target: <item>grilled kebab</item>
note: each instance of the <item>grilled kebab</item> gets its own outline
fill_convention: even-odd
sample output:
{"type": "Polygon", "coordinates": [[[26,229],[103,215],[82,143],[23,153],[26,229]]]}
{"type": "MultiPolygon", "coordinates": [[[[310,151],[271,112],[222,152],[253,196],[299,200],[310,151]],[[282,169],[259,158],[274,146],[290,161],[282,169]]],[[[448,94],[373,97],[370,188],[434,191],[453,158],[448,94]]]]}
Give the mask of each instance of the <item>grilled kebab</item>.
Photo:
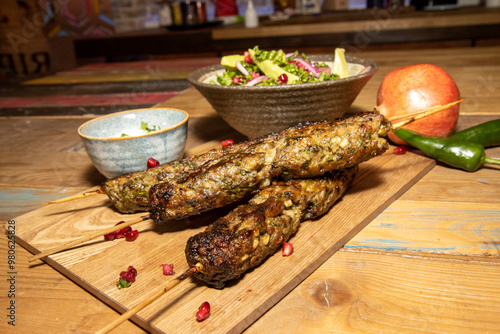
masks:
{"type": "Polygon", "coordinates": [[[293,127],[241,146],[241,148],[222,156],[210,165],[193,171],[181,182],[164,182],[150,187],[149,201],[151,218],[161,223],[170,219],[185,218],[212,209],[224,206],[245,198],[253,192],[269,186],[272,180],[277,178],[286,179],[309,178],[319,176],[332,171],[351,167],[385,152],[389,145],[384,137],[391,129],[391,123],[383,116],[375,112],[358,114],[343,120],[321,122],[293,127]]]}
{"type": "Polygon", "coordinates": [[[220,218],[208,226],[206,230],[192,237],[188,240],[185,252],[188,263],[190,267],[196,268],[195,276],[200,279],[218,287],[222,287],[225,281],[237,278],[247,270],[258,265],[269,255],[273,253],[296,232],[302,220],[312,219],[326,212],[345,192],[351,183],[359,166],[349,168],[336,171],[317,178],[303,179],[296,179],[288,181],[273,181],[272,185],[260,191],[246,204],[241,205],[224,217],[220,218]]]}
{"type": "Polygon", "coordinates": [[[123,213],[131,213],[149,210],[149,190],[152,185],[165,182],[180,183],[184,182],[188,175],[202,168],[207,168],[213,164],[216,164],[220,158],[226,155],[239,150],[248,143],[247,142],[210,150],[208,152],[183,159],[179,161],[174,161],[143,171],[128,173],[106,181],[101,187],[101,191],[107,195],[117,209],[123,213]]]}

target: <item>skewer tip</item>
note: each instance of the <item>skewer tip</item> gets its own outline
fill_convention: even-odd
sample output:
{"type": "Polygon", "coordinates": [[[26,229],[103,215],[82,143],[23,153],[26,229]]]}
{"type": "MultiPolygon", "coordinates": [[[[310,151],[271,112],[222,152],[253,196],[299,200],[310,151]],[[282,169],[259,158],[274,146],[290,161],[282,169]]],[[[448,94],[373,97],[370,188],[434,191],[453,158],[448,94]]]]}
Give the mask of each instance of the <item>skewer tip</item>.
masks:
{"type": "Polygon", "coordinates": [[[94,190],[95,191],[90,191],[74,195],[58,199],[42,204],[42,206],[50,205],[55,204],[66,202],[94,195],[103,194],[104,194],[104,192],[101,187],[100,189],[94,190]]]}
{"type": "Polygon", "coordinates": [[[415,121],[426,117],[451,107],[464,101],[461,99],[456,101],[443,105],[421,110],[415,113],[398,117],[389,118],[389,121],[393,122],[395,120],[402,119],[410,117],[409,119],[392,124],[393,129],[399,128],[404,126],[415,121]]]}
{"type": "Polygon", "coordinates": [[[150,215],[145,215],[140,217],[126,222],[122,224],[116,225],[103,230],[97,232],[90,235],[79,238],[72,241],[55,247],[47,251],[38,254],[28,258],[28,262],[34,262],[34,261],[48,256],[65,250],[74,246],[76,246],[82,243],[104,235],[137,223],[145,221],[150,219],[150,215]]]}
{"type": "Polygon", "coordinates": [[[190,268],[185,272],[172,281],[162,289],[153,294],[143,301],[123,314],[105,327],[98,331],[96,334],[102,334],[107,333],[122,323],[129,319],[144,308],[175,287],[184,280],[192,275],[198,271],[198,267],[196,266],[190,268]]]}

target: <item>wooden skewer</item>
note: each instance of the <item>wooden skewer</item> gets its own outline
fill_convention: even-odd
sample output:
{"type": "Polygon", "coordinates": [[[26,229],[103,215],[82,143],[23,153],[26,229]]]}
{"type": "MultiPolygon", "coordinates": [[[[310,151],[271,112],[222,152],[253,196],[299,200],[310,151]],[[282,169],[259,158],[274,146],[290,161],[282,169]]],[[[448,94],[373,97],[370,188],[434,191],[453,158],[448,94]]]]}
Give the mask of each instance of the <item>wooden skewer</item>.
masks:
{"type": "Polygon", "coordinates": [[[195,273],[198,269],[196,266],[191,268],[183,274],[178,277],[163,288],[150,296],[145,300],[140,303],[128,311],[124,313],[118,318],[97,332],[95,334],[103,334],[108,332],[116,327],[153,302],[180,283],[185,279],[195,273]]]}
{"type": "Polygon", "coordinates": [[[38,254],[29,258],[28,259],[29,263],[39,259],[53,254],[64,250],[90,240],[118,230],[131,225],[150,219],[149,215],[141,216],[141,217],[106,229],[92,234],[93,235],[86,236],[58,246],[52,249],[38,254]]]}
{"type": "MultiPolygon", "coordinates": [[[[397,123],[392,126],[395,128],[400,127],[410,123],[414,121],[428,116],[432,114],[448,108],[459,103],[464,100],[460,100],[448,104],[443,106],[439,106],[415,112],[410,114],[388,118],[388,120],[392,122],[400,119],[411,118],[408,120],[403,122],[397,123]]],[[[59,199],[42,204],[42,206],[54,204],[61,203],[94,195],[101,194],[105,193],[103,189],[99,189],[97,190],[83,193],[59,199]]],[[[213,145],[210,143],[210,147],[213,145]]]]}
{"type": "MultiPolygon", "coordinates": [[[[108,332],[116,327],[125,321],[156,300],[167,292],[172,289],[185,279],[193,274],[198,270],[197,267],[193,267],[171,282],[166,286],[152,295],[142,302],[123,314],[117,319],[98,331],[97,334],[103,334],[108,332]]],[[[143,221],[150,219],[149,215],[118,225],[114,226],[103,231],[100,231],[89,236],[84,237],[54,248],[46,252],[41,253],[28,259],[29,262],[39,259],[74,246],[100,236],[134,224],[143,221]]],[[[445,109],[462,102],[464,100],[459,100],[445,105],[432,108],[407,115],[389,118],[390,121],[412,117],[408,120],[393,124],[393,128],[397,128],[445,109]]],[[[49,204],[59,203],[104,192],[100,189],[99,190],[85,193],[46,203],[49,204]]]]}
{"type": "MultiPolygon", "coordinates": [[[[145,220],[150,219],[149,215],[147,215],[131,221],[111,227],[103,231],[100,231],[88,236],[80,238],[68,243],[56,247],[48,251],[43,252],[28,259],[29,263],[36,260],[61,251],[97,237],[104,235],[145,220]]],[[[393,124],[393,129],[398,128],[417,120],[428,116],[462,102],[464,100],[460,100],[453,102],[446,105],[435,107],[405,116],[406,117],[410,116],[412,117],[408,120],[393,124]]],[[[46,204],[58,203],[95,194],[104,193],[101,189],[94,191],[85,193],[65,198],[48,203],[46,204]]],[[[392,119],[400,119],[399,115],[398,117],[392,119]]]]}
{"type": "Polygon", "coordinates": [[[82,193],[66,197],[52,201],[42,204],[42,206],[60,203],[82,198],[94,195],[102,194],[106,193],[101,189],[96,190],[82,193]]]}
{"type": "Polygon", "coordinates": [[[433,114],[441,111],[457,104],[461,103],[464,100],[462,99],[445,105],[439,106],[424,110],[411,114],[403,116],[399,116],[391,118],[388,119],[391,121],[411,117],[410,119],[393,124],[393,128],[395,129],[401,127],[410,123],[416,120],[421,119],[433,114]]]}

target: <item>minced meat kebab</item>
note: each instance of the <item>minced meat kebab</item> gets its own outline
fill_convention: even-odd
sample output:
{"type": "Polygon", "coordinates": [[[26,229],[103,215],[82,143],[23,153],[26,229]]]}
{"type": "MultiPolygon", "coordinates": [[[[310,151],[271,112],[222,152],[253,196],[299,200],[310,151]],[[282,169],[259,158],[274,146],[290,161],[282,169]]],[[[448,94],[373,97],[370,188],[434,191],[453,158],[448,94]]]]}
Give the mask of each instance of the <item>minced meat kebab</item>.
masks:
{"type": "Polygon", "coordinates": [[[192,237],[188,240],[185,252],[189,266],[196,269],[195,277],[217,287],[222,287],[225,281],[237,278],[249,269],[258,265],[268,256],[273,253],[296,232],[301,221],[315,218],[328,211],[339,198],[343,195],[350,185],[358,169],[358,165],[329,173],[321,177],[308,179],[296,179],[288,181],[276,182],[258,193],[246,204],[242,204],[225,216],[220,218],[208,226],[206,230],[192,237]]]}
{"type": "Polygon", "coordinates": [[[330,171],[355,165],[385,152],[388,147],[388,141],[384,138],[391,129],[391,123],[377,112],[366,112],[345,119],[297,126],[259,138],[240,143],[211,150],[203,154],[164,164],[145,171],[129,173],[107,181],[101,186],[101,192],[106,193],[119,212],[128,213],[151,210],[152,217],[160,221],[193,215],[214,207],[219,207],[246,196],[254,191],[269,185],[273,177],[286,178],[301,178],[318,176],[330,171]],[[223,191],[224,195],[212,196],[219,191],[223,191]],[[181,204],[182,209],[171,208],[181,204]],[[192,187],[196,187],[196,192],[188,190],[192,187]],[[213,191],[212,185],[218,189],[213,191]],[[150,202],[150,192],[153,197],[150,202]]]}

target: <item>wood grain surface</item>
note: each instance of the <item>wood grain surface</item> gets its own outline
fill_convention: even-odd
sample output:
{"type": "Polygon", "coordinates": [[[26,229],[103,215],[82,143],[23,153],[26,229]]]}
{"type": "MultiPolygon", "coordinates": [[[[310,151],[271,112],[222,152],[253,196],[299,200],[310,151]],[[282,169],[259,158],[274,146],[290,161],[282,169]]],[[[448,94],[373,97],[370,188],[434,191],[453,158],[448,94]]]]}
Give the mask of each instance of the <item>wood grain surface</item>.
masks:
{"type": "Polygon", "coordinates": [[[485,259],[453,258],[435,256],[418,253],[397,255],[391,252],[371,252],[342,250],[338,252],[296,289],[288,295],[244,333],[261,333],[265,330],[274,333],[324,333],[328,332],[345,333],[500,333],[500,311],[497,305],[499,301],[500,291],[497,279],[500,272],[498,260],[485,259]]]}
{"type": "MultiPolygon", "coordinates": [[[[398,156],[389,152],[362,164],[351,189],[330,212],[317,220],[304,222],[296,236],[292,238],[296,251],[293,257],[283,258],[279,252],[237,281],[220,290],[208,287],[195,280],[186,281],[159,301],[155,302],[132,319],[149,331],[185,333],[199,330],[213,333],[240,332],[253,322],[310,274],[435,165],[433,160],[414,154],[398,156]],[[213,309],[213,321],[200,323],[190,321],[189,310],[194,310],[205,300],[209,300],[213,309]],[[401,177],[395,180],[390,176],[396,169],[401,177]]],[[[160,264],[173,263],[178,274],[187,270],[184,257],[185,244],[188,238],[202,230],[226,210],[218,210],[192,218],[160,225],[150,221],[134,225],[140,232],[140,237],[134,242],[115,241],[106,243],[102,237],[67,251],[51,256],[46,260],[49,264],[111,306],[122,312],[168,282],[172,278],[163,276],[160,264]],[[132,264],[139,272],[137,281],[128,289],[118,290],[115,284],[120,272],[125,269],[132,264]]],[[[71,202],[44,207],[16,218],[18,243],[34,253],[49,249],[104,227],[112,226],[118,221],[131,219],[141,214],[127,215],[120,214],[111,207],[106,196],[102,195],[71,202]]]]}
{"type": "MultiPolygon", "coordinates": [[[[499,293],[497,284],[500,273],[499,247],[500,183],[498,169],[484,168],[470,174],[439,163],[308,277],[245,331],[252,333],[272,332],[413,333],[500,333],[498,311],[499,293]]],[[[85,155],[75,130],[92,115],[66,117],[60,115],[56,117],[0,117],[0,218],[6,227],[7,221],[35,209],[44,202],[82,191],[100,184],[103,180],[85,155]]],[[[93,333],[120,314],[47,264],[27,264],[28,251],[17,244],[16,253],[16,327],[9,326],[6,321],[0,321],[0,332],[29,333],[53,332],[62,333],[93,333]]],[[[419,63],[432,63],[444,68],[457,82],[463,99],[457,131],[500,116],[499,46],[455,49],[361,52],[355,55],[374,59],[379,65],[379,70],[354,102],[351,111],[370,110],[375,106],[377,89],[384,75],[394,68],[419,63]]],[[[197,116],[190,119],[189,149],[202,145],[215,145],[220,138],[232,138],[236,134],[221,121],[203,101],[196,100],[196,93],[189,89],[190,98],[181,103],[176,97],[169,100],[182,109],[196,111],[197,116]]],[[[0,307],[7,307],[9,283],[4,277],[9,270],[7,263],[8,246],[6,237],[0,239],[0,307]]],[[[131,322],[125,322],[112,333],[140,333],[144,331],[131,322]]],[[[499,148],[486,150],[491,157],[500,157],[499,148]]],[[[186,312],[193,317],[198,305],[186,312]]],[[[391,180],[400,176],[396,173],[391,173],[391,180]]]]}

